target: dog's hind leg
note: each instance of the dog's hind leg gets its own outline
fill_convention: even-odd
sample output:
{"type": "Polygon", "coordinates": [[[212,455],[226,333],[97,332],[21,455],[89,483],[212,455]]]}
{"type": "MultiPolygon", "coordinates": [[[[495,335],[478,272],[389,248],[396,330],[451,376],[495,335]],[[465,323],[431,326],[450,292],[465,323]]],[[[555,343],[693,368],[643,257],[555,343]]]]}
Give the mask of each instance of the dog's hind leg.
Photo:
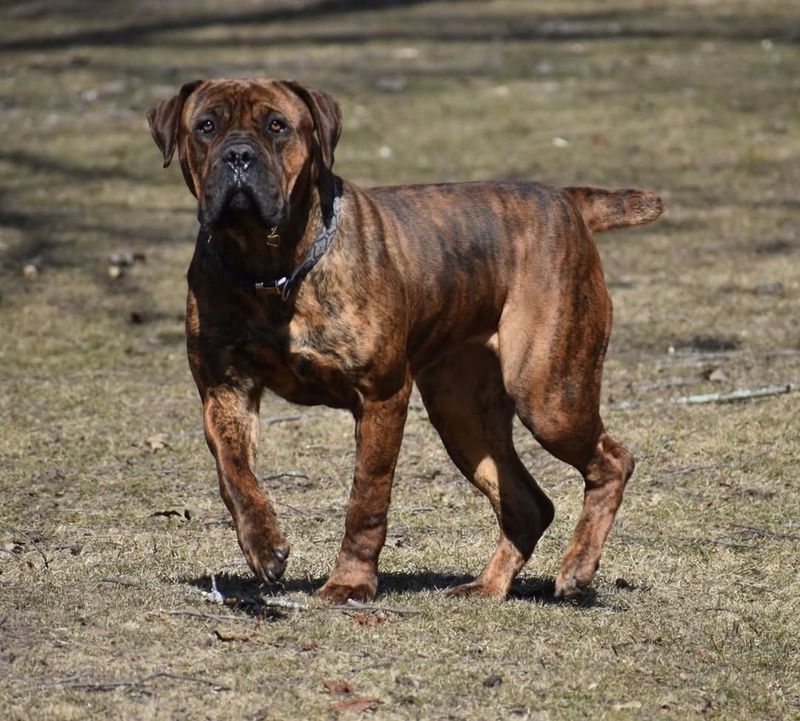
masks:
{"type": "Polygon", "coordinates": [[[416,380],[431,421],[439,433],[451,458],[464,475],[489,499],[500,525],[500,538],[491,559],[475,581],[452,589],[451,594],[471,593],[500,598],[505,597],[514,578],[529,558],[538,540],[553,519],[553,506],[520,461],[514,448],[512,438],[513,403],[505,391],[497,355],[490,347],[474,344],[457,348],[437,363],[420,373],[416,380]]]}
{"type": "Polygon", "coordinates": [[[605,431],[599,412],[601,370],[611,326],[611,307],[598,262],[592,271],[575,279],[547,302],[533,303],[523,287],[517,295],[511,293],[499,327],[499,350],[506,388],[513,398],[518,416],[548,452],[577,469],[584,477],[584,498],[582,511],[555,580],[556,597],[571,597],[591,582],[598,566],[602,548],[622,499],[624,488],[634,468],[633,456],[605,431]]]}

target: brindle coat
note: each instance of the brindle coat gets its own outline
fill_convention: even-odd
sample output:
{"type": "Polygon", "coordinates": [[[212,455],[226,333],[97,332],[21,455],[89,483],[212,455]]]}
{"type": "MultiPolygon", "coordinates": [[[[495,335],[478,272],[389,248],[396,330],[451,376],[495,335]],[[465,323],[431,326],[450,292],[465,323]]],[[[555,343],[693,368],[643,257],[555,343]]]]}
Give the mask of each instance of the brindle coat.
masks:
{"type": "Polygon", "coordinates": [[[378,557],[385,540],[390,493],[412,385],[416,382],[432,422],[459,470],[489,498],[502,531],[496,550],[478,578],[454,591],[503,597],[554,516],[553,505],[522,464],[512,443],[512,418],[515,413],[547,451],[578,469],[586,480],[583,509],[555,582],[556,596],[571,596],[591,581],[634,463],[631,454],[605,432],[599,413],[601,370],[611,326],[611,306],[591,231],[649,222],[661,213],[661,200],[648,192],[549,187],[533,183],[470,183],[364,189],[334,176],[331,170],[341,125],[339,108],[331,96],[296,83],[266,80],[213,80],[192,82],[148,113],[151,131],[168,164],[177,148],[185,180],[198,201],[202,229],[188,275],[186,330],[189,361],[203,403],[206,440],[216,460],[221,494],[230,512],[247,562],[259,578],[274,581],[281,576],[290,550],[254,474],[260,400],[266,387],[292,402],[348,408],[354,415],[357,447],[354,477],[343,539],[336,564],[319,594],[334,602],[371,599],[376,594],[378,557]],[[226,266],[245,278],[287,276],[302,262],[326,220],[330,222],[337,193],[341,199],[333,245],[286,298],[238,286],[202,250],[208,237],[226,266]],[[280,239],[276,246],[264,239],[274,226],[280,239]]]}

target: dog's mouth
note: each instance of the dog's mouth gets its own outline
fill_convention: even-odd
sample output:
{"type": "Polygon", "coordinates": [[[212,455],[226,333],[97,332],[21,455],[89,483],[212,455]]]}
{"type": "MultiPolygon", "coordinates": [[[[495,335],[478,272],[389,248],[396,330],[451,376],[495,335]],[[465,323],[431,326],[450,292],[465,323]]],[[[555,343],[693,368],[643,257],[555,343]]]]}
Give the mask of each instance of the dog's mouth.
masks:
{"type": "Polygon", "coordinates": [[[201,223],[209,227],[220,227],[246,220],[254,220],[267,227],[273,227],[283,222],[285,213],[278,189],[262,188],[239,175],[233,178],[225,178],[222,183],[209,181],[210,191],[202,195],[198,215],[201,223]]]}
{"type": "Polygon", "coordinates": [[[250,191],[240,187],[234,189],[226,203],[226,210],[238,213],[257,213],[258,211],[256,204],[250,191]]]}

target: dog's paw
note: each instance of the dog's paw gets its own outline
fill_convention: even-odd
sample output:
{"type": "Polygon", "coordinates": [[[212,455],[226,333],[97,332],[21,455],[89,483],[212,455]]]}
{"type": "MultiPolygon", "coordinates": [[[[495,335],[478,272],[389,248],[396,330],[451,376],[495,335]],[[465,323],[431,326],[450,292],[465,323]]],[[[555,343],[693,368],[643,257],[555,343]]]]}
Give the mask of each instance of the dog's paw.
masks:
{"type": "Polygon", "coordinates": [[[576,562],[564,562],[555,580],[555,589],[554,594],[556,599],[562,599],[566,600],[575,598],[581,596],[586,588],[590,585],[593,579],[597,568],[599,564],[589,564],[576,562]]]}
{"type": "Polygon", "coordinates": [[[250,524],[237,533],[240,546],[251,569],[258,579],[274,584],[283,575],[290,550],[288,543],[278,534],[268,534],[262,529],[257,529],[250,524]]]}
{"type": "Polygon", "coordinates": [[[577,597],[581,595],[583,587],[578,584],[574,576],[567,578],[562,578],[560,574],[555,581],[555,586],[554,595],[556,599],[569,600],[577,597]]]}
{"type": "Polygon", "coordinates": [[[361,602],[367,602],[371,601],[375,598],[377,591],[377,578],[370,578],[351,583],[344,583],[329,579],[316,593],[317,596],[326,601],[336,605],[344,604],[350,600],[361,602]]]}
{"type": "Polygon", "coordinates": [[[507,594],[506,589],[493,586],[480,579],[474,581],[452,587],[444,591],[446,597],[462,597],[473,596],[489,598],[500,600],[504,599],[507,594]]]}

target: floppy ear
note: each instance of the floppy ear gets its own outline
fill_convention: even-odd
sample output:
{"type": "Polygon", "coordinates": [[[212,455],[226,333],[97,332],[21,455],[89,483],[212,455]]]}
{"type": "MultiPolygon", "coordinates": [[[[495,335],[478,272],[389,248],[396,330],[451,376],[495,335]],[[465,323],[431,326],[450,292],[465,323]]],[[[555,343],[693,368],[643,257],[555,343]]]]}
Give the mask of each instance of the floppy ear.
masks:
{"type": "Polygon", "coordinates": [[[203,81],[198,80],[183,84],[178,94],[170,99],[154,105],[147,113],[147,118],[151,134],[154,140],[164,156],[164,169],[170,164],[177,144],[181,115],[185,101],[191,94],[203,81]]]}
{"type": "Polygon", "coordinates": [[[338,142],[341,132],[341,113],[338,103],[327,93],[307,87],[296,81],[291,80],[284,83],[304,101],[311,113],[320,148],[322,162],[325,169],[330,172],[334,162],[334,150],[338,142]]]}

